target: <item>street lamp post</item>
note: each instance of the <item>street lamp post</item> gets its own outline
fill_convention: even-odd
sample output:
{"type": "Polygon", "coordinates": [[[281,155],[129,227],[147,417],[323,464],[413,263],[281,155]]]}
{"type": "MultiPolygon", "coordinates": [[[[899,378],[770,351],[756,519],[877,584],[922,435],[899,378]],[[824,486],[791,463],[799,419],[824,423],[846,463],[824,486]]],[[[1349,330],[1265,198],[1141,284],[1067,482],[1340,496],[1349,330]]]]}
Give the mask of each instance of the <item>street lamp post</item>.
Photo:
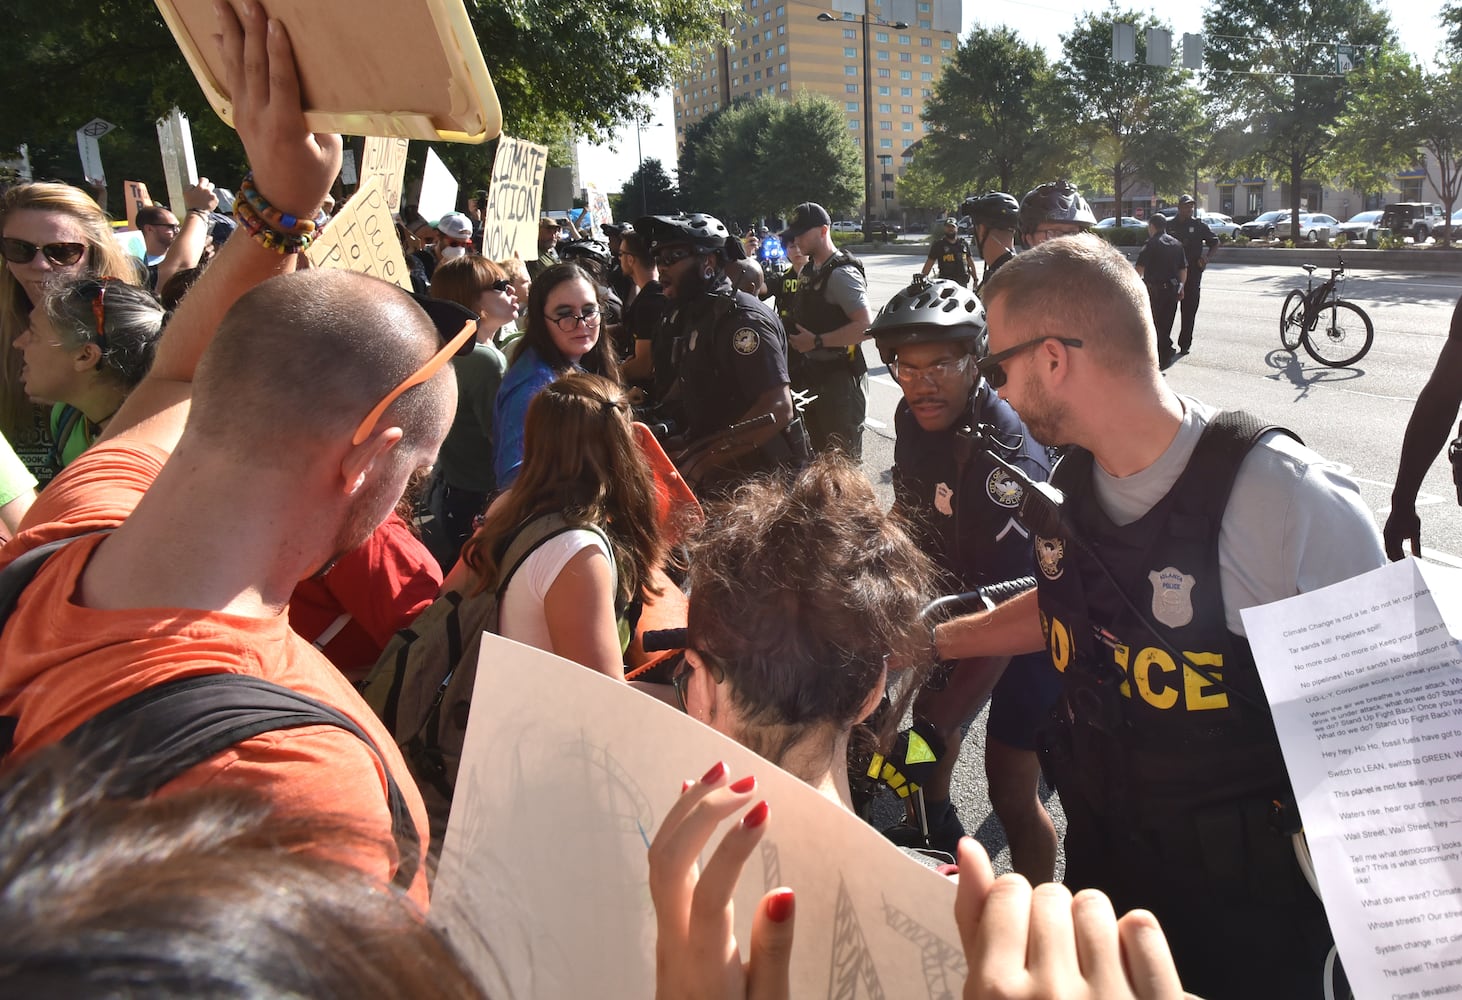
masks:
{"type": "MultiPolygon", "coordinates": [[[[866,232],[870,222],[871,206],[873,202],[872,103],[873,87],[871,82],[870,51],[868,28],[870,16],[865,3],[865,10],[859,17],[862,29],[864,129],[863,134],[863,144],[865,180],[865,195],[863,225],[866,232]]],[[[875,23],[887,26],[897,31],[908,29],[908,23],[900,21],[887,22],[875,16],[875,23]]],[[[827,12],[819,12],[817,19],[824,22],[838,22],[842,20],[827,12]]]]}

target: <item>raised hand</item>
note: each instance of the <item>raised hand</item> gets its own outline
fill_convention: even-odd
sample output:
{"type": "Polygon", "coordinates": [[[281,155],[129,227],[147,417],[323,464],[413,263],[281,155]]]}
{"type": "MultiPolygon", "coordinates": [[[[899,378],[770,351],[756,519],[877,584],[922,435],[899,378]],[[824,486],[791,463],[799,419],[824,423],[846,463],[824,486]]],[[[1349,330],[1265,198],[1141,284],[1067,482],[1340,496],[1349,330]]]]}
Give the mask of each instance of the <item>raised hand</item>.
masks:
{"type": "Polygon", "coordinates": [[[1383,530],[1384,547],[1387,557],[1393,561],[1398,561],[1406,557],[1404,542],[1410,541],[1412,555],[1421,557],[1420,541],[1421,523],[1414,506],[1403,506],[1396,503],[1394,499],[1392,509],[1386,520],[1383,530]]]}
{"type": "Polygon", "coordinates": [[[245,147],[258,193],[279,211],[308,219],[315,215],[341,167],[342,147],[339,135],[312,134],[305,123],[295,56],[284,24],[269,17],[259,0],[213,0],[220,31],[216,39],[224,66],[226,83],[233,102],[234,124],[245,147]]]}

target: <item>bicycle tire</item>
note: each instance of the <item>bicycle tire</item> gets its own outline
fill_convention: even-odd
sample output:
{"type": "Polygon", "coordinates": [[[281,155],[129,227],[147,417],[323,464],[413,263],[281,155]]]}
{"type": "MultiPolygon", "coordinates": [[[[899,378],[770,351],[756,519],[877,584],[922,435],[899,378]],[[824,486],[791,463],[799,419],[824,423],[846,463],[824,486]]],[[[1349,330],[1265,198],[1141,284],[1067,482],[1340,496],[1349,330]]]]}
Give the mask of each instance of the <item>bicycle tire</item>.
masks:
{"type": "Polygon", "coordinates": [[[1358,305],[1345,301],[1335,301],[1333,311],[1329,304],[1322,308],[1315,328],[1307,333],[1304,339],[1304,347],[1313,359],[1324,365],[1337,368],[1349,366],[1364,357],[1373,343],[1374,331],[1371,319],[1358,305]]]}
{"type": "Polygon", "coordinates": [[[1298,290],[1291,290],[1285,300],[1281,310],[1280,329],[1280,338],[1283,348],[1291,352],[1297,351],[1303,338],[1304,330],[1304,293],[1298,290]]]}

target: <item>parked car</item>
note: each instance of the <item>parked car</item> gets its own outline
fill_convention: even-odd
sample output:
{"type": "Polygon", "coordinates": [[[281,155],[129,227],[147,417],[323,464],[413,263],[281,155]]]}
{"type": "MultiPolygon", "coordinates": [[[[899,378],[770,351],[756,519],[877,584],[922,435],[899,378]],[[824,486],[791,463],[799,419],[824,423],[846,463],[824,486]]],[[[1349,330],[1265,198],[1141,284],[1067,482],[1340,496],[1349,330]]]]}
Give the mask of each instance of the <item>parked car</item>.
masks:
{"type": "Polygon", "coordinates": [[[843,232],[862,232],[862,225],[860,222],[848,220],[840,220],[832,223],[830,228],[834,231],[843,232]]]}
{"type": "Polygon", "coordinates": [[[1232,240],[1240,228],[1230,216],[1217,213],[1201,213],[1200,220],[1205,223],[1214,234],[1222,240],[1232,240]]]}
{"type": "Polygon", "coordinates": [[[1337,235],[1349,242],[1363,242],[1370,243],[1375,241],[1379,234],[1380,220],[1383,214],[1382,210],[1371,210],[1356,214],[1337,228],[1337,235]]]}
{"type": "MultiPolygon", "coordinates": [[[[1455,243],[1462,240],[1462,209],[1458,209],[1452,214],[1450,224],[1447,228],[1450,232],[1450,240],[1455,243]]],[[[1442,239],[1446,238],[1447,232],[1439,231],[1433,234],[1435,239],[1442,239]]]]}
{"type": "Polygon", "coordinates": [[[1141,219],[1133,217],[1121,217],[1119,221],[1118,217],[1109,217],[1096,222],[1095,229],[1109,229],[1116,228],[1145,230],[1147,224],[1141,219]]]}
{"type": "Polygon", "coordinates": [[[1447,219],[1440,206],[1433,203],[1395,203],[1384,206],[1379,228],[1391,230],[1392,234],[1398,238],[1409,235],[1418,243],[1426,240],[1434,229],[1447,224],[1447,219]]]}
{"type": "Polygon", "coordinates": [[[1164,207],[1158,210],[1157,214],[1162,215],[1171,221],[1177,217],[1179,210],[1177,205],[1164,207]]]}
{"type": "Polygon", "coordinates": [[[1289,214],[1288,210],[1273,210],[1265,212],[1248,222],[1240,226],[1238,234],[1250,239],[1273,239],[1278,221],[1289,214]]]}
{"type": "MultiPolygon", "coordinates": [[[[1321,213],[1301,213],[1299,217],[1299,239],[1312,244],[1323,241],[1328,242],[1332,234],[1340,224],[1334,217],[1321,213]]],[[[1292,218],[1288,212],[1275,224],[1275,239],[1288,240],[1292,238],[1291,231],[1292,218]]]]}

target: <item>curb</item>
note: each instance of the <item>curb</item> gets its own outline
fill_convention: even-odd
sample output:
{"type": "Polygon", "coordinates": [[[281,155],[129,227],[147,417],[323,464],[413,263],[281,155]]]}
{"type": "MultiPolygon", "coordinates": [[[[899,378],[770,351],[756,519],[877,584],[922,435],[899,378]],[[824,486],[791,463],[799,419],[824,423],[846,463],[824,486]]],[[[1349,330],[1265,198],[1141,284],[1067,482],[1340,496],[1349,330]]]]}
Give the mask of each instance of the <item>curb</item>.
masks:
{"type": "MultiPolygon", "coordinates": [[[[1213,263],[1258,265],[1265,264],[1298,266],[1304,263],[1322,265],[1336,254],[1343,255],[1347,270],[1375,270],[1429,272],[1462,275],[1462,244],[1453,249],[1401,249],[1385,250],[1362,248],[1338,249],[1321,246],[1294,248],[1270,247],[1238,247],[1223,242],[1210,259],[1213,263]]],[[[881,253],[926,258],[928,253],[927,244],[902,243],[898,244],[852,244],[842,248],[858,254],[881,253]]],[[[1140,246],[1122,246],[1117,248],[1130,259],[1135,259],[1140,246]]]]}

